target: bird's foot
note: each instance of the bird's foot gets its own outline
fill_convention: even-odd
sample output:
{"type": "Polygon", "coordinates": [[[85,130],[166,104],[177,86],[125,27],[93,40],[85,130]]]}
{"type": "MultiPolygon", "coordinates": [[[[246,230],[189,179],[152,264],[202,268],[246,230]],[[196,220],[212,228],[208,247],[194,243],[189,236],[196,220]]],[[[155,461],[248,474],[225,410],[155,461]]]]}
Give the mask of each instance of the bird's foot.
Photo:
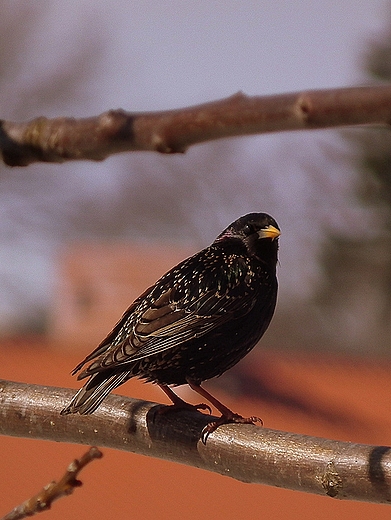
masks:
{"type": "Polygon", "coordinates": [[[243,417],[240,415],[232,412],[228,415],[221,415],[221,417],[216,420],[209,423],[204,427],[201,433],[201,439],[204,445],[206,443],[207,439],[211,433],[212,433],[221,425],[234,423],[239,424],[254,424],[259,423],[263,427],[263,423],[262,419],[256,416],[247,417],[243,417]]]}
{"type": "Polygon", "coordinates": [[[156,414],[163,415],[167,413],[185,410],[192,411],[207,411],[210,415],[212,412],[211,407],[205,403],[201,403],[196,405],[193,405],[182,400],[178,399],[174,404],[170,405],[165,405],[156,409],[156,414]]]}
{"type": "Polygon", "coordinates": [[[170,411],[174,411],[187,410],[194,411],[207,410],[211,415],[212,411],[209,405],[202,403],[195,405],[188,403],[182,399],[169,387],[165,385],[159,385],[159,386],[169,398],[173,404],[169,406],[165,406],[164,408],[160,408],[158,413],[164,414],[170,411]]]}

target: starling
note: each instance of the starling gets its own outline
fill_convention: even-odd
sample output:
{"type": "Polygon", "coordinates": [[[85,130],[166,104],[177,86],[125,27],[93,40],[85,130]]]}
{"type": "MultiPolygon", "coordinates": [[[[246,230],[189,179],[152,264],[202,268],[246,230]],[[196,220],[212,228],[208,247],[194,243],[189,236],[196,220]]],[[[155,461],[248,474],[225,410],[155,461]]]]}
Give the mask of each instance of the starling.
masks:
{"type": "MultiPolygon", "coordinates": [[[[133,302],[110,333],[91,354],[74,369],[73,374],[79,372],[78,379],[90,378],[60,414],[80,413],[85,414],[93,413],[110,392],[131,378],[137,377],[156,384],[164,391],[176,407],[193,407],[176,395],[171,387],[187,384],[220,412],[222,416],[216,421],[210,422],[203,431],[205,438],[222,423],[253,423],[259,419],[255,417],[245,418],[233,412],[200,386],[203,381],[219,376],[238,362],[254,347],[269,325],[276,305],[277,289],[276,266],[280,231],[275,219],[264,213],[250,213],[238,219],[226,228],[211,245],[175,266],[133,302]]],[[[192,408],[211,410],[208,405],[201,404],[192,408]]]]}

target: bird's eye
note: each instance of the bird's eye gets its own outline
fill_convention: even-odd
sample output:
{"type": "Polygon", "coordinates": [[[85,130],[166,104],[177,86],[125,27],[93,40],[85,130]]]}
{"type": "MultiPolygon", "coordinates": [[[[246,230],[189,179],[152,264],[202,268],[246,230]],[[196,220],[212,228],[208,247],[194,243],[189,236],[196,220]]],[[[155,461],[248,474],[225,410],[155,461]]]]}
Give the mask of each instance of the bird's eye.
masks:
{"type": "Polygon", "coordinates": [[[247,236],[251,234],[255,231],[253,226],[249,224],[246,224],[243,229],[245,235],[247,236]]]}

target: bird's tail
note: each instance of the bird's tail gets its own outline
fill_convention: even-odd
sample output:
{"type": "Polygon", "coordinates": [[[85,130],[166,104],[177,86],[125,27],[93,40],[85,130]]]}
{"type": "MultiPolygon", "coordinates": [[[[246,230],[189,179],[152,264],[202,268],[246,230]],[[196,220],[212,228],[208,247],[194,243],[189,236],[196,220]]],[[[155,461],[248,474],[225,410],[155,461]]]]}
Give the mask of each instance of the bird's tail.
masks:
{"type": "Polygon", "coordinates": [[[130,374],[129,372],[121,372],[108,377],[106,373],[97,373],[91,376],[87,383],[77,392],[68,406],[61,411],[61,415],[65,415],[77,413],[81,414],[81,415],[93,413],[99,406],[108,394],[127,380],[130,374]]]}

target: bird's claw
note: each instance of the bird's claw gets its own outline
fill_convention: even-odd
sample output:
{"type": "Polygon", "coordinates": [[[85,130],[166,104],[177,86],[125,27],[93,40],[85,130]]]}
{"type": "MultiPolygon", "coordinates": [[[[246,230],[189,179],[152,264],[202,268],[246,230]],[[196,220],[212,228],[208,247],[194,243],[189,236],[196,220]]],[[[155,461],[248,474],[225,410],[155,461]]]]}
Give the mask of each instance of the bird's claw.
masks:
{"type": "Polygon", "coordinates": [[[204,445],[206,445],[206,442],[210,434],[217,430],[218,427],[225,424],[230,424],[234,423],[239,424],[254,424],[259,423],[263,427],[263,423],[262,419],[256,416],[247,417],[243,417],[238,414],[234,413],[228,417],[223,415],[218,419],[207,424],[203,429],[201,433],[201,439],[204,445]]]}
{"type": "Polygon", "coordinates": [[[163,415],[167,413],[185,410],[192,411],[202,411],[200,410],[207,411],[211,415],[212,411],[211,407],[205,403],[201,403],[196,405],[193,405],[184,401],[180,401],[175,403],[171,405],[165,405],[160,407],[156,410],[156,414],[163,415]]]}
{"type": "Polygon", "coordinates": [[[205,410],[209,412],[209,416],[210,415],[212,414],[212,410],[210,406],[204,403],[201,403],[197,405],[189,405],[192,406],[198,411],[201,410],[205,410]]]}

